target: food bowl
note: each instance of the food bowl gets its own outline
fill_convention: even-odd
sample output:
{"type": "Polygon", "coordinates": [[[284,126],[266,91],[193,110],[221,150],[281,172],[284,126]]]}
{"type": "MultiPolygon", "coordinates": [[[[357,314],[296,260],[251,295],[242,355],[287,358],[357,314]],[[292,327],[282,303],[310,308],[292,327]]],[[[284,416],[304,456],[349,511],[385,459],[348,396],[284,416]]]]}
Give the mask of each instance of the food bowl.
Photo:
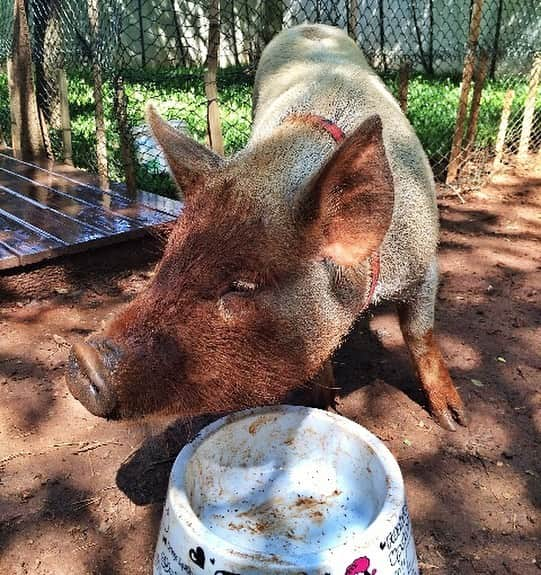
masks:
{"type": "Polygon", "coordinates": [[[418,575],[418,568],[402,477],[397,462],[383,443],[367,430],[346,418],[317,409],[294,406],[272,406],[247,410],[229,415],[204,428],[179,454],[172,469],[154,560],[154,575],[260,575],[265,574],[328,575],[418,575]]]}

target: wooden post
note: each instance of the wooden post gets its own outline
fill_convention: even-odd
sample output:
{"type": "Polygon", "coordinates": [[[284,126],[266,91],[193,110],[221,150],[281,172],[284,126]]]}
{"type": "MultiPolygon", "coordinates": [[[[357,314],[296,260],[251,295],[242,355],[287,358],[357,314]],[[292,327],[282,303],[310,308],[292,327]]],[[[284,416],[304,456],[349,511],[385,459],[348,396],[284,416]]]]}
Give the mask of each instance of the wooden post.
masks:
{"type": "Polygon", "coordinates": [[[505,141],[506,133],[510,115],[512,102],[515,94],[513,90],[508,90],[505,95],[503,103],[502,113],[495,146],[495,156],[493,164],[493,169],[494,171],[498,169],[501,163],[505,141]]]}
{"type": "Polygon", "coordinates": [[[59,68],[58,73],[58,87],[62,136],[63,148],[63,162],[71,166],[73,165],[72,152],[72,138],[70,116],[68,96],[67,78],[65,70],[59,68]]]}
{"type": "Polygon", "coordinates": [[[135,198],[137,190],[135,165],[133,153],[134,152],[133,139],[129,125],[127,114],[127,100],[124,88],[123,78],[118,74],[114,79],[114,105],[120,140],[120,148],[124,172],[127,191],[130,197],[135,198]]]}
{"type": "Polygon", "coordinates": [[[378,0],[379,29],[379,44],[381,56],[381,60],[383,72],[386,72],[387,64],[385,54],[385,14],[383,4],[383,0],[378,0]]]}
{"type": "Polygon", "coordinates": [[[218,100],[217,79],[220,33],[220,0],[211,0],[209,7],[209,29],[208,44],[207,67],[205,74],[205,91],[207,99],[207,124],[209,144],[212,149],[218,153],[223,155],[224,151],[224,145],[222,136],[218,100]]]}
{"type": "Polygon", "coordinates": [[[408,61],[404,61],[401,65],[399,71],[399,99],[400,107],[404,114],[407,112],[408,98],[409,79],[410,71],[410,64],[408,61]]]}
{"type": "Polygon", "coordinates": [[[15,158],[21,158],[21,146],[20,129],[17,125],[16,100],[16,95],[13,77],[13,69],[12,58],[7,58],[7,73],[9,94],[10,110],[11,143],[11,147],[15,158]]]}
{"type": "Polygon", "coordinates": [[[25,0],[15,0],[14,9],[12,54],[8,62],[8,67],[12,144],[15,156],[24,160],[29,161],[45,158],[47,154],[38,110],[33,75],[32,54],[25,0]]]}
{"type": "Polygon", "coordinates": [[[348,7],[347,18],[347,30],[350,37],[355,41],[357,41],[357,27],[360,21],[359,12],[359,0],[348,0],[347,9],[348,7]]]}
{"type": "Polygon", "coordinates": [[[519,161],[524,161],[528,155],[533,119],[534,118],[535,104],[541,73],[541,54],[537,54],[534,58],[531,70],[528,91],[524,106],[524,112],[518,151],[518,157],[519,161]]]}
{"type": "Polygon", "coordinates": [[[464,126],[466,117],[470,87],[473,74],[476,51],[480,30],[483,0],[474,0],[471,19],[465,59],[462,78],[461,89],[457,111],[456,121],[449,162],[446,183],[451,184],[456,180],[460,163],[460,159],[462,150],[462,143],[464,132],[464,126]]]}
{"type": "Polygon", "coordinates": [[[473,145],[477,131],[477,126],[479,114],[482,92],[488,68],[488,53],[483,51],[480,56],[474,77],[474,88],[470,110],[468,129],[467,128],[465,149],[469,152],[473,146],[473,145]]]}
{"type": "Polygon", "coordinates": [[[100,65],[96,54],[97,40],[99,29],[98,25],[99,23],[98,0],[88,0],[88,15],[90,26],[91,47],[92,55],[93,93],[95,102],[96,142],[97,166],[99,182],[99,186],[105,190],[109,190],[106,131],[103,102],[103,84],[100,65]]]}
{"type": "Polygon", "coordinates": [[[143,19],[143,12],[142,14],[143,7],[142,0],[137,0],[137,8],[139,31],[139,37],[141,53],[141,64],[142,68],[146,68],[146,58],[145,37],[145,33],[143,19]]]}

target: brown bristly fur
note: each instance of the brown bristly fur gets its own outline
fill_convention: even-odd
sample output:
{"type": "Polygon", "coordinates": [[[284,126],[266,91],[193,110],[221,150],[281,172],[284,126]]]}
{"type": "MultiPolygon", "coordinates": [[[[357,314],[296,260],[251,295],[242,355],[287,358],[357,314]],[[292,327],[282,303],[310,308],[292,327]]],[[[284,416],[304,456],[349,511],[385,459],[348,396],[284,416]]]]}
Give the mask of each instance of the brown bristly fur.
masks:
{"type": "Polygon", "coordinates": [[[463,423],[463,409],[432,334],[438,277],[436,259],[438,218],[433,179],[428,161],[408,121],[353,42],[340,30],[322,25],[305,25],[280,33],[264,50],[256,76],[254,127],[248,146],[231,159],[225,159],[172,128],[150,108],[147,117],[187,204],[173,230],[151,285],[106,327],[102,336],[89,340],[91,346],[118,350],[102,360],[111,369],[107,385],[115,392],[102,397],[115,397],[118,414],[124,418],[165,410],[186,416],[283,401],[288,393],[316,376],[348,333],[372,293],[371,257],[378,252],[379,275],[372,302],[385,299],[398,302],[402,329],[434,414],[449,428],[453,417],[463,423]],[[339,145],[326,131],[301,118],[319,116],[336,125],[347,136],[339,145]]]}

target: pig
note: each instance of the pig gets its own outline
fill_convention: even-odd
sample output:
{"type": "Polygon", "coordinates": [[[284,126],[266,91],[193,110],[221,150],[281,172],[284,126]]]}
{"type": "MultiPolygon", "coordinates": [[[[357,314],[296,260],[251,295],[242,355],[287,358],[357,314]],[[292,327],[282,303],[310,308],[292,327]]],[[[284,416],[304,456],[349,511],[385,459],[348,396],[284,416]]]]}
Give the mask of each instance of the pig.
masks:
{"type": "Polygon", "coordinates": [[[135,418],[159,411],[191,416],[285,401],[290,391],[314,383],[319,404],[332,400],[332,355],[366,308],[387,300],[395,303],[402,332],[433,417],[446,429],[456,430],[456,423],[466,425],[466,411],[450,376],[433,332],[437,277],[438,215],[432,171],[418,139],[396,102],[353,41],[342,30],[324,25],[301,25],[279,33],[262,53],[255,79],[253,128],[246,148],[227,160],[169,125],[149,106],[146,117],[186,204],[170,236],[151,283],[98,334],[72,348],[68,378],[69,391],[93,414],[109,418],[135,418]]]}

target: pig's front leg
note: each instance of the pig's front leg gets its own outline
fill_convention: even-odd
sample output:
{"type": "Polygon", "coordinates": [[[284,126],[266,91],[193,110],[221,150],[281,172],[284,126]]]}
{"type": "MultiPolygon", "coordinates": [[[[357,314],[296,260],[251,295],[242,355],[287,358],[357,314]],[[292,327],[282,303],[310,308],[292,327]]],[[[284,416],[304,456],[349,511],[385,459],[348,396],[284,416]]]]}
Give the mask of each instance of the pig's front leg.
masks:
{"type": "Polygon", "coordinates": [[[399,304],[398,308],[401,330],[419,377],[423,389],[426,395],[431,413],[442,427],[452,431],[456,430],[455,421],[462,425],[467,425],[467,418],[463,403],[455,387],[433,333],[435,299],[438,280],[437,266],[435,262],[427,271],[425,279],[411,299],[404,303],[399,304]]]}
{"type": "Polygon", "coordinates": [[[312,380],[312,405],[322,409],[326,409],[335,405],[337,387],[335,381],[331,359],[328,359],[324,364],[321,370],[312,380]]]}

